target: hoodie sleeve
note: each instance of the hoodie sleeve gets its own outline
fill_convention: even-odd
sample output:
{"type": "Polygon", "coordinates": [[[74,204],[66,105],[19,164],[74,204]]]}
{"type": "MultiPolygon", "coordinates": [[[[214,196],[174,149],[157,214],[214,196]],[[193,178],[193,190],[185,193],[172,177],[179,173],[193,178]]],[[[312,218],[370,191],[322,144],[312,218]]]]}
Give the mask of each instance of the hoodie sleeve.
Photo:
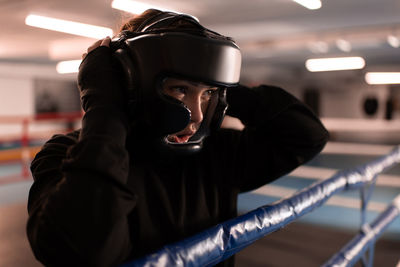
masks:
{"type": "MultiPolygon", "coordinates": [[[[125,147],[128,129],[127,117],[123,110],[117,107],[116,102],[109,104],[104,94],[113,95],[117,89],[116,83],[112,82],[113,74],[108,75],[107,67],[97,64],[102,51],[108,53],[107,48],[101,47],[87,56],[85,63],[97,68],[100,72],[92,71],[93,75],[80,83],[81,91],[94,93],[83,95],[89,99],[83,99],[88,106],[82,120],[82,128],[80,132],[68,135],[57,135],[47,142],[32,162],[31,166],[34,182],[29,193],[28,208],[29,217],[27,225],[27,232],[29,241],[36,257],[47,266],[113,266],[119,264],[128,257],[132,250],[127,216],[136,205],[136,195],[128,189],[126,185],[129,171],[129,154],[125,147]]],[[[119,99],[119,95],[114,98],[119,99]]]]}
{"type": "MultiPolygon", "coordinates": [[[[272,181],[288,173],[300,165],[306,163],[321,151],[329,138],[328,132],[314,113],[305,105],[293,96],[281,88],[263,85],[255,88],[239,87],[228,89],[227,98],[229,106],[226,114],[240,119],[245,126],[244,130],[240,132],[227,130],[224,138],[230,140],[231,145],[227,160],[228,167],[231,171],[228,176],[242,192],[254,189],[272,181]]],[[[226,142],[220,139],[221,143],[226,142]]]]}
{"type": "Polygon", "coordinates": [[[100,112],[86,113],[83,119],[83,129],[80,135],[57,135],[47,142],[32,162],[31,169],[34,179],[30,192],[28,206],[29,217],[27,227],[27,232],[30,243],[36,257],[44,264],[50,266],[111,266],[119,263],[128,256],[131,251],[131,243],[128,224],[127,215],[135,206],[136,196],[125,187],[129,169],[128,164],[129,159],[128,154],[124,147],[124,130],[118,131],[119,123],[117,119],[100,112]],[[112,129],[119,134],[100,130],[94,131],[101,123],[101,128],[112,129]]]}

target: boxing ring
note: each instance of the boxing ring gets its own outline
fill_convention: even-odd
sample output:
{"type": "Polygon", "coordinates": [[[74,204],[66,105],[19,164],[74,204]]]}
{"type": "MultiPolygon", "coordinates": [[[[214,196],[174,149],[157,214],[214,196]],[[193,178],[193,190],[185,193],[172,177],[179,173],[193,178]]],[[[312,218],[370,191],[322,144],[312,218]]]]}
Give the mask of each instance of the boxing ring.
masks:
{"type": "Polygon", "coordinates": [[[123,265],[125,267],[132,266],[212,266],[228,258],[259,239],[285,226],[321,206],[332,196],[342,191],[353,190],[360,190],[361,206],[361,221],[360,232],[337,253],[327,260],[323,266],[351,266],[361,259],[364,266],[372,266],[373,262],[374,248],[375,241],[382,235],[385,230],[400,214],[400,194],[390,204],[371,224],[366,222],[366,209],[374,189],[378,175],[400,162],[400,146],[394,149],[388,154],[368,163],[350,170],[339,171],[329,179],[317,182],[299,191],[290,197],[282,199],[271,204],[263,206],[238,217],[222,223],[177,243],[171,244],[154,253],[123,265]]]}
{"type": "Polygon", "coordinates": [[[0,165],[8,165],[12,164],[19,165],[19,171],[15,171],[7,175],[0,175],[0,185],[1,185],[31,180],[30,165],[31,161],[44,143],[47,140],[55,133],[66,133],[77,127],[82,116],[81,112],[62,112],[58,113],[45,113],[29,116],[0,116],[0,165]]]}

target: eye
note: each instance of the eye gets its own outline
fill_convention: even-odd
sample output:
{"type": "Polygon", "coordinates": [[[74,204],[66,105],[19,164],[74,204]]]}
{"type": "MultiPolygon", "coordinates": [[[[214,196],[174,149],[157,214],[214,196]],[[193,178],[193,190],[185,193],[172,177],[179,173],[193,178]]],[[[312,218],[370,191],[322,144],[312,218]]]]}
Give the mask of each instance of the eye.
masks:
{"type": "Polygon", "coordinates": [[[205,92],[207,95],[212,95],[216,90],[217,89],[210,89],[205,92]]]}
{"type": "Polygon", "coordinates": [[[212,88],[210,89],[209,89],[205,91],[204,91],[203,95],[203,99],[209,100],[212,96],[214,94],[217,92],[217,88],[212,88]]]}
{"type": "Polygon", "coordinates": [[[183,99],[185,95],[186,95],[188,90],[186,86],[170,86],[163,90],[163,93],[170,96],[175,98],[179,100],[183,99]]]}
{"type": "Polygon", "coordinates": [[[181,86],[174,86],[176,87],[172,87],[171,90],[173,93],[180,94],[186,94],[187,92],[187,87],[181,86]]]}

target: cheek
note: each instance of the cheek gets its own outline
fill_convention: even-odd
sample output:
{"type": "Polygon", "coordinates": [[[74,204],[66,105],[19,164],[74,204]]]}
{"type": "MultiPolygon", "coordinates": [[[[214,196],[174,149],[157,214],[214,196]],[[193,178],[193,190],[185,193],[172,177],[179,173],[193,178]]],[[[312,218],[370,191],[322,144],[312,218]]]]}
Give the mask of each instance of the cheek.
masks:
{"type": "Polygon", "coordinates": [[[208,107],[209,101],[205,101],[204,102],[203,101],[201,105],[201,109],[204,115],[204,113],[205,113],[208,107]]]}

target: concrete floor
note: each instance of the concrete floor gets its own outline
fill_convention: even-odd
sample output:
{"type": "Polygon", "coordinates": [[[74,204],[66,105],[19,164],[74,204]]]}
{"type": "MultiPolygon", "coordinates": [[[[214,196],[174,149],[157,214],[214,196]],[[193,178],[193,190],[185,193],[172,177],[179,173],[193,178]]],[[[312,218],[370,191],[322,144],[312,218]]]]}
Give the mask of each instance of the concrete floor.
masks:
{"type": "Polygon", "coordinates": [[[44,266],[35,259],[31,250],[26,236],[25,229],[27,218],[26,203],[21,204],[0,205],[0,267],[31,267],[44,266]]]}

